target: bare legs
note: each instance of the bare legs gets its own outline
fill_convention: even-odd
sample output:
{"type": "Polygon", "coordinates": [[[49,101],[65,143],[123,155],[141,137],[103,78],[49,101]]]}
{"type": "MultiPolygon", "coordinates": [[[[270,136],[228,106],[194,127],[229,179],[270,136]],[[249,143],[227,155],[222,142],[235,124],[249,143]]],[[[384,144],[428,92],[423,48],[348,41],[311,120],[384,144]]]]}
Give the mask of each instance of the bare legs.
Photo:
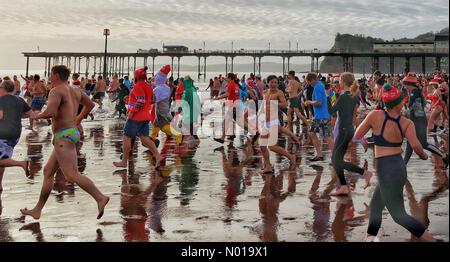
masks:
{"type": "Polygon", "coordinates": [[[103,215],[105,207],[109,201],[109,197],[102,194],[92,181],[88,178],[79,174],[77,164],[77,156],[75,146],[72,142],[61,138],[60,140],[56,142],[53,152],[47,164],[44,169],[44,181],[39,200],[35,207],[31,210],[23,209],[21,211],[23,215],[29,215],[36,219],[40,219],[41,212],[52,190],[54,181],[54,175],[59,167],[69,182],[73,182],[79,185],[82,189],[88,193],[96,200],[98,207],[98,214],[97,219],[100,219],[103,215]]]}
{"type": "MultiPolygon", "coordinates": [[[[157,168],[160,166],[163,159],[159,153],[154,143],[149,137],[145,136],[141,136],[140,139],[143,146],[149,149],[155,158],[157,162],[156,167],[157,168]]],[[[129,154],[129,153],[131,149],[131,138],[124,136],[123,139],[123,156],[122,161],[113,163],[115,167],[120,167],[125,168],[128,166],[129,154]]]]}

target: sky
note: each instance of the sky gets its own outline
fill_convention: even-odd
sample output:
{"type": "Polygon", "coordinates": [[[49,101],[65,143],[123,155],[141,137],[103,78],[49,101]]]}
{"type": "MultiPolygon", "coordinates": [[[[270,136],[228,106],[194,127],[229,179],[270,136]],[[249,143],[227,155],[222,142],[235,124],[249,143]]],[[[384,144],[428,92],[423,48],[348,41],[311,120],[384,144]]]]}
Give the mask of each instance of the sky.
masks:
{"type": "MultiPolygon", "coordinates": [[[[178,0],[95,0],[0,0],[0,70],[11,69],[24,69],[26,60],[21,53],[25,51],[54,51],[101,52],[104,48],[103,28],[108,28],[112,31],[109,40],[109,51],[126,52],[134,52],[138,49],[161,48],[164,43],[187,45],[191,49],[201,49],[205,40],[207,50],[224,49],[230,50],[232,40],[236,49],[267,49],[269,41],[272,49],[288,49],[290,40],[294,50],[298,41],[300,49],[314,49],[327,50],[332,47],[336,33],[362,34],[389,40],[394,38],[413,37],[423,33],[440,30],[449,25],[449,0],[376,0],[315,0],[178,0]]],[[[39,67],[42,61],[32,61],[31,68],[39,67]]],[[[250,58],[242,63],[251,63],[250,58]]],[[[196,60],[185,62],[194,64],[196,60]]]]}

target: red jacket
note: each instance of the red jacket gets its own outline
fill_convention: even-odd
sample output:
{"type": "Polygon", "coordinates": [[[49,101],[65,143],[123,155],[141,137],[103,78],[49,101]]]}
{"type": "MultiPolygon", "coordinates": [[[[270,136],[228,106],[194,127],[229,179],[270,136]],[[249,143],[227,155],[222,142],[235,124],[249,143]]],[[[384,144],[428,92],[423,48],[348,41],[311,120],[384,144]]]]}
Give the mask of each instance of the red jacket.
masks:
{"type": "Polygon", "coordinates": [[[150,111],[152,100],[153,95],[153,91],[149,84],[145,82],[137,82],[134,86],[127,102],[128,106],[129,119],[137,121],[150,121],[151,119],[150,111]]]}

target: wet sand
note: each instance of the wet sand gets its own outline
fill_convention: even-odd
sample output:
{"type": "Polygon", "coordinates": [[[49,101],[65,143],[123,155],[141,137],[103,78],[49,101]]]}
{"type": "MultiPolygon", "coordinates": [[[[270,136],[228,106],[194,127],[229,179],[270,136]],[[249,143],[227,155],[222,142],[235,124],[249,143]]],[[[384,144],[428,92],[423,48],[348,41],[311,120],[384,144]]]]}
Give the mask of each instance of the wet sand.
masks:
{"type": "MultiPolygon", "coordinates": [[[[31,160],[32,179],[27,179],[20,168],[7,168],[3,182],[4,192],[0,195],[3,207],[0,217],[0,241],[169,241],[285,241],[305,242],[362,241],[368,224],[368,205],[375,188],[376,177],[368,190],[362,189],[363,181],[356,175],[348,175],[347,179],[356,185],[351,197],[331,197],[327,195],[336,187],[337,179],[331,176],[330,149],[325,151],[326,161],[312,164],[307,159],[315,153],[312,145],[297,149],[298,163],[297,171],[287,171],[289,165],[288,160],[270,153],[275,167],[275,175],[261,175],[261,156],[257,149],[248,163],[244,163],[243,145],[246,137],[237,137],[232,145],[227,141],[222,148],[209,137],[203,136],[199,147],[195,150],[178,150],[171,140],[159,147],[167,158],[165,169],[156,172],[149,161],[150,155],[139,143],[134,154],[134,163],[129,170],[121,170],[113,167],[112,162],[118,160],[121,153],[123,120],[107,117],[108,113],[95,113],[97,119],[84,121],[85,139],[80,151],[79,162],[80,172],[92,179],[102,192],[111,197],[102,220],[96,221],[97,209],[95,201],[79,187],[66,182],[61,175],[57,176],[53,191],[39,221],[22,217],[19,210],[25,207],[32,208],[37,201],[43,180],[43,169],[52,149],[50,128],[40,124],[37,134],[24,129],[21,139],[15,150],[14,158],[20,160],[26,158],[31,160]]],[[[419,160],[414,154],[408,166],[408,183],[404,190],[406,210],[428,226],[435,237],[449,241],[448,172],[441,169],[442,161],[433,157],[426,161],[419,160]]],[[[381,233],[381,241],[415,241],[407,230],[396,224],[385,209],[381,233]]],[[[373,170],[373,154],[371,148],[366,155],[362,147],[352,145],[346,158],[361,166],[367,159],[369,167],[373,170]]],[[[293,143],[282,137],[278,143],[290,147],[293,143]]],[[[429,137],[429,142],[437,144],[433,137],[429,137]]],[[[437,137],[438,145],[444,137],[437,137]]],[[[110,111],[111,104],[105,108],[110,111]]]]}

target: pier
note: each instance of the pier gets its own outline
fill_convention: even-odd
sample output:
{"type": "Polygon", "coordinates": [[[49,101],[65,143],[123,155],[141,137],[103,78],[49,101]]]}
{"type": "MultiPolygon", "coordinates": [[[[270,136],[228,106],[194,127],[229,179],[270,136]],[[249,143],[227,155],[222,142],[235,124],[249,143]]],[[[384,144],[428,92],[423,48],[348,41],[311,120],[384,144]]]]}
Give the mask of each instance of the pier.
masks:
{"type": "Polygon", "coordinates": [[[435,58],[435,70],[441,71],[441,60],[446,57],[450,57],[448,53],[426,52],[415,53],[411,52],[382,53],[378,52],[325,52],[318,50],[298,50],[294,51],[288,50],[240,50],[231,51],[220,50],[213,51],[201,50],[177,51],[166,51],[152,50],[147,52],[125,53],[110,52],[106,54],[101,52],[96,53],[82,52],[22,52],[26,59],[26,74],[28,77],[30,58],[37,58],[44,59],[44,75],[47,77],[52,66],[58,64],[64,64],[70,67],[72,71],[87,76],[91,74],[95,75],[103,72],[104,60],[106,56],[106,73],[108,77],[116,73],[120,76],[130,75],[130,70],[135,71],[138,60],[142,61],[144,66],[148,66],[150,72],[155,75],[155,59],[159,57],[170,57],[172,69],[175,62],[177,66],[176,72],[171,72],[172,76],[176,73],[179,78],[180,74],[180,64],[183,57],[198,57],[198,79],[202,77],[206,78],[207,66],[207,59],[210,57],[223,57],[225,61],[225,75],[229,72],[234,72],[234,59],[237,57],[249,57],[253,58],[253,73],[261,75],[261,60],[265,57],[280,57],[282,60],[282,69],[283,75],[290,71],[290,62],[293,57],[311,57],[311,72],[319,72],[319,59],[323,57],[342,57],[343,63],[344,71],[353,72],[353,59],[359,57],[372,58],[372,72],[379,69],[379,64],[380,58],[385,57],[389,58],[390,64],[390,73],[393,74],[394,70],[395,59],[404,59],[404,72],[410,71],[410,60],[414,57],[418,57],[422,59],[422,73],[426,73],[426,58],[435,58]],[[84,68],[80,67],[84,61],[84,68]]]}

